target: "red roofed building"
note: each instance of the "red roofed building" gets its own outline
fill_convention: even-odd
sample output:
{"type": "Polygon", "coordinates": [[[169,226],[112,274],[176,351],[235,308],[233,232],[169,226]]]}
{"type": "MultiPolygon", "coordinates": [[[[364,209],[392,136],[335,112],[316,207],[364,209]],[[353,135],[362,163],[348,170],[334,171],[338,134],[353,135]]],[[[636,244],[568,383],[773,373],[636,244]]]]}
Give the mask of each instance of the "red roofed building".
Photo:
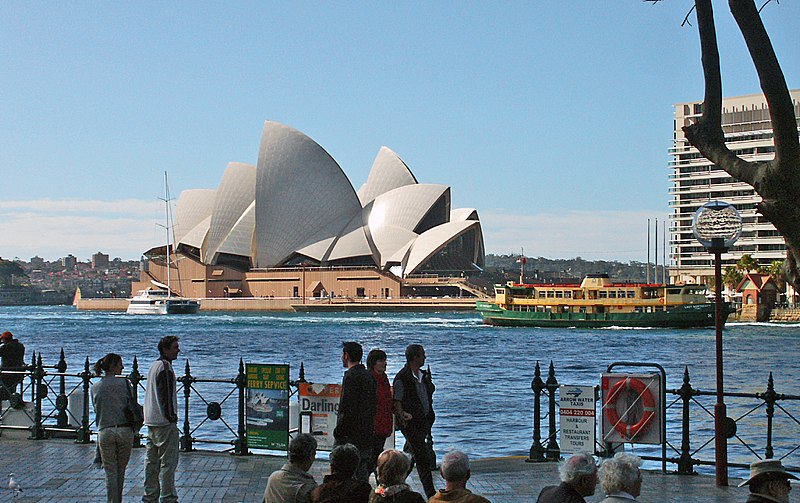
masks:
{"type": "Polygon", "coordinates": [[[777,300],[779,293],[778,287],[775,282],[769,274],[747,273],[737,287],[736,291],[742,294],[742,309],[740,317],[740,321],[769,321],[769,315],[777,300]]]}

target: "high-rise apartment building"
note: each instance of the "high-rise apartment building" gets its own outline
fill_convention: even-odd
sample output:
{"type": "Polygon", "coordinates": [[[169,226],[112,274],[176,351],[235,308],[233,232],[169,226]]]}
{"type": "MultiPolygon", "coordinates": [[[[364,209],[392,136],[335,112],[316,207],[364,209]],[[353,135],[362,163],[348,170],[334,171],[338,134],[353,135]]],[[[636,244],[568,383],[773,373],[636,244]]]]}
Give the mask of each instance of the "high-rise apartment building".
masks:
{"type": "Polygon", "coordinates": [[[91,262],[93,269],[107,269],[109,266],[109,255],[98,252],[94,254],[93,253],[91,262]]]}
{"type": "MultiPolygon", "coordinates": [[[[687,140],[682,128],[698,120],[702,114],[702,101],[675,104],[674,142],[670,152],[673,158],[669,167],[671,171],[670,234],[670,259],[669,275],[672,282],[713,284],[713,257],[694,238],[691,227],[693,214],[700,206],[712,200],[722,200],[734,205],[740,213],[743,221],[742,235],[729,252],[722,255],[723,267],[733,264],[744,254],[751,254],[761,265],[767,265],[773,261],[785,259],[785,243],[782,237],[770,222],[757,211],[756,206],[762,199],[750,185],[738,181],[703,157],[687,140]]],[[[728,147],[741,158],[748,161],[771,160],[774,156],[773,133],[766,99],[760,94],[756,94],[723,99],[722,124],[728,147]]],[[[800,117],[800,89],[790,91],[796,117],[800,117]]]]}

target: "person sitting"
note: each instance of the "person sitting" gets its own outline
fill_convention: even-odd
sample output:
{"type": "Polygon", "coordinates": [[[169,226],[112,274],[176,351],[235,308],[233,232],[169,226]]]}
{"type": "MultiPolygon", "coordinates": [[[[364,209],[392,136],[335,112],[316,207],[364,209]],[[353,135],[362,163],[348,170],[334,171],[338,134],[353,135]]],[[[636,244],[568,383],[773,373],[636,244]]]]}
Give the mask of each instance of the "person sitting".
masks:
{"type": "Polygon", "coordinates": [[[289,443],[288,452],[288,462],[270,475],[264,494],[264,503],[310,503],[310,492],[318,485],[308,472],[315,459],[317,441],[312,435],[304,433],[299,435],[289,443]]]}
{"type": "Polygon", "coordinates": [[[404,482],[410,473],[411,463],[407,456],[401,451],[390,449],[382,452],[378,457],[376,470],[378,486],[370,495],[370,503],[425,503],[425,499],[418,493],[411,490],[409,485],[404,482]]]}
{"type": "Polygon", "coordinates": [[[750,477],[739,485],[738,487],[749,486],[750,493],[745,503],[788,503],[791,489],[790,479],[798,480],[798,477],[786,471],[782,465],[780,460],[771,459],[757,461],[750,464],[750,477]]]}
{"type": "Polygon", "coordinates": [[[481,503],[489,503],[489,500],[479,495],[473,493],[465,487],[471,475],[468,456],[464,453],[457,450],[448,452],[443,458],[440,469],[440,473],[446,482],[445,488],[440,490],[433,496],[429,499],[429,503],[440,502],[481,503]]]}
{"type": "Polygon", "coordinates": [[[542,489],[536,503],[585,503],[584,497],[593,495],[598,481],[597,472],[597,466],[592,455],[588,453],[578,453],[563,461],[559,467],[559,472],[562,483],[557,486],[548,486],[542,489]]]}
{"type": "Polygon", "coordinates": [[[315,488],[311,493],[311,502],[316,503],[367,503],[372,489],[369,483],[354,479],[354,475],[360,463],[359,449],[351,444],[343,444],[334,448],[330,454],[330,466],[331,474],[324,477],[323,483],[315,488]]]}
{"type": "Polygon", "coordinates": [[[622,452],[618,452],[614,457],[604,461],[599,470],[600,483],[606,497],[601,503],[629,503],[634,500],[641,494],[642,478],[640,469],[641,461],[639,457],[622,452]]]}

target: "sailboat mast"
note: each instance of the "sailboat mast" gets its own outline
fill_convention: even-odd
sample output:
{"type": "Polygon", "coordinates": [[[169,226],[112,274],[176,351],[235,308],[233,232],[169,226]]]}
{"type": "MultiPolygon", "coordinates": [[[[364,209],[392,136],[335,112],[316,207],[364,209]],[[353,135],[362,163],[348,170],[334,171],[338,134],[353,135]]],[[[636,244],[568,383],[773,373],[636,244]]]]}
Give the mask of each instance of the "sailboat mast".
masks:
{"type": "Polygon", "coordinates": [[[168,298],[171,297],[171,261],[170,240],[169,217],[169,194],[167,173],[166,170],[164,174],[165,182],[165,220],[166,242],[166,253],[167,259],[166,263],[167,271],[167,293],[168,298]]]}

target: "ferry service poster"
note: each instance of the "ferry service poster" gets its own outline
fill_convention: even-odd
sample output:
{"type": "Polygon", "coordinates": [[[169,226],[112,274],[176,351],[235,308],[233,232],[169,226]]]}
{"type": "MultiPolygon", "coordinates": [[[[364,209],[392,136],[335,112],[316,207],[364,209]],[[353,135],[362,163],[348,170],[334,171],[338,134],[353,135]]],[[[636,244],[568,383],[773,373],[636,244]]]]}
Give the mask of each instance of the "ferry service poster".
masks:
{"type": "Polygon", "coordinates": [[[303,432],[313,432],[318,442],[318,450],[332,450],[334,442],[333,432],[336,425],[341,391],[341,384],[320,384],[300,383],[299,390],[299,409],[303,432]],[[307,417],[311,420],[303,420],[307,417]]]}
{"type": "Polygon", "coordinates": [[[249,447],[276,450],[288,450],[289,433],[289,365],[250,364],[249,362],[246,366],[247,383],[246,402],[246,418],[248,442],[249,447]]]}

